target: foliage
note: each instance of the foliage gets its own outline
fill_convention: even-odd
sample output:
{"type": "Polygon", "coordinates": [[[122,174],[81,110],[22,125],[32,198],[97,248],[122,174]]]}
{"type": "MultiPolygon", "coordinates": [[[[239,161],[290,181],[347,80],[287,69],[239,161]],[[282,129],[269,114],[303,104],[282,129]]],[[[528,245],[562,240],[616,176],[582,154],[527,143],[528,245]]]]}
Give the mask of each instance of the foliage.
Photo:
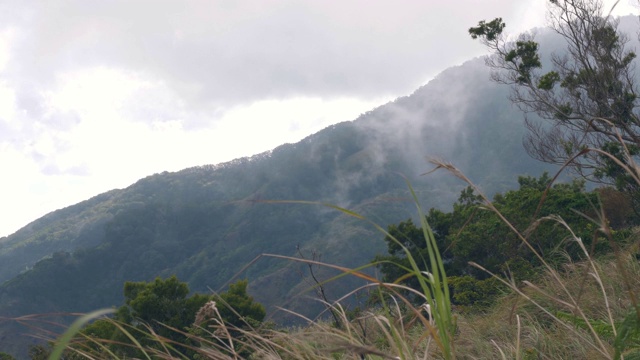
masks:
{"type": "Polygon", "coordinates": [[[49,358],[51,351],[51,349],[44,345],[34,345],[29,348],[29,355],[30,359],[35,360],[45,360],[49,358]]]}
{"type": "MultiPolygon", "coordinates": [[[[418,278],[414,276],[407,279],[407,269],[411,269],[411,258],[415,261],[421,269],[427,269],[431,267],[429,263],[428,248],[423,236],[422,229],[414,225],[413,220],[409,219],[396,225],[388,225],[388,234],[384,239],[388,246],[388,256],[376,256],[373,261],[378,264],[383,276],[382,280],[386,282],[395,282],[400,279],[406,279],[403,283],[414,289],[419,289],[420,287],[418,278]],[[409,255],[405,252],[408,251],[409,255]]],[[[404,294],[417,302],[424,300],[420,297],[417,298],[409,293],[404,294]]],[[[441,245],[439,243],[438,250],[443,253],[441,245]]],[[[434,236],[438,239],[437,233],[434,230],[434,236]]]]}
{"type": "Polygon", "coordinates": [[[622,322],[616,326],[618,334],[617,335],[614,342],[615,352],[614,358],[619,359],[623,358],[628,359],[640,359],[640,317],[636,309],[632,309],[624,318],[622,322]]]}
{"type": "Polygon", "coordinates": [[[634,164],[630,157],[640,154],[640,145],[627,145],[623,148],[621,144],[617,142],[609,142],[604,144],[602,149],[608,155],[600,155],[603,165],[594,172],[594,176],[598,179],[604,179],[606,178],[613,179],[615,188],[619,191],[626,195],[630,203],[635,214],[629,221],[636,223],[640,221],[640,186],[629,172],[622,168],[618,163],[619,162],[632,168],[634,164]]]}
{"type": "MultiPolygon", "coordinates": [[[[256,304],[246,291],[247,281],[240,281],[230,286],[229,291],[213,297],[199,309],[193,325],[187,329],[164,327],[187,338],[180,339],[168,333],[160,335],[161,327],[156,328],[144,323],[143,319],[158,322],[158,318],[166,316],[170,321],[176,319],[173,303],[185,299],[188,292],[187,286],[173,277],[166,280],[157,279],[151,283],[125,283],[126,304],[117,311],[116,320],[109,319],[99,320],[87,328],[81,335],[86,341],[70,345],[74,351],[94,357],[172,358],[176,356],[199,359],[214,358],[248,358],[254,355],[258,358],[325,358],[326,354],[332,358],[340,354],[351,354],[363,359],[366,354],[388,358],[387,350],[378,350],[370,346],[363,326],[355,333],[346,312],[338,305],[332,305],[347,326],[343,331],[333,325],[333,334],[320,334],[311,339],[308,346],[295,341],[295,337],[287,338],[288,331],[268,331],[263,333],[252,325],[259,323],[265,316],[264,307],[256,304]],[[97,335],[106,328],[104,324],[109,324],[131,340],[131,351],[120,347],[127,346],[119,340],[113,338],[101,338],[97,335]],[[183,347],[188,351],[178,354],[174,349],[183,347]],[[93,349],[87,348],[86,344],[93,345],[93,349]],[[306,349],[296,349],[300,344],[306,349]],[[339,348],[328,350],[335,345],[339,348]],[[87,353],[88,349],[96,352],[87,353]]],[[[383,315],[371,317],[370,321],[377,322],[391,350],[404,358],[422,352],[426,355],[431,350],[430,346],[415,348],[406,343],[407,329],[402,324],[389,321],[400,314],[398,301],[403,302],[414,315],[410,322],[420,326],[424,335],[433,340],[439,353],[447,360],[455,357],[453,338],[455,330],[455,319],[452,315],[446,275],[436,245],[436,241],[426,221],[421,220],[422,234],[429,250],[430,272],[422,271],[413,260],[408,250],[391,235],[379,226],[373,225],[392,241],[398,243],[409,259],[410,270],[417,279],[424,299],[431,309],[428,316],[422,313],[422,308],[413,308],[409,301],[394,291],[394,286],[382,285],[393,295],[388,302],[383,302],[383,315]]],[[[315,262],[319,264],[378,283],[375,279],[359,271],[315,262]]],[[[335,206],[329,206],[359,220],[366,219],[357,213],[335,206]]],[[[295,261],[310,262],[306,259],[288,258],[295,261]]],[[[417,204],[415,192],[409,188],[417,204]]],[[[361,318],[351,319],[359,323],[361,318]]],[[[423,214],[419,204],[418,213],[423,214]]]]}
{"type": "Polygon", "coordinates": [[[472,38],[481,40],[494,54],[487,62],[495,71],[493,80],[513,86],[511,100],[526,113],[533,112],[546,121],[543,125],[535,119],[527,118],[526,123],[530,131],[525,145],[530,155],[542,161],[563,165],[571,159],[574,170],[591,180],[606,179],[617,184],[618,188],[637,193],[637,185],[630,184],[627,176],[602,153],[588,152],[578,159],[572,158],[587,148],[611,151],[614,143],[631,149],[631,155],[637,155],[636,149],[640,143],[640,117],[634,71],[635,53],[627,48],[627,37],[618,31],[616,20],[604,14],[602,3],[598,0],[559,0],[550,2],[550,17],[553,29],[564,41],[566,48],[563,54],[553,54],[550,59],[552,70],[544,71],[539,52],[539,44],[529,35],[524,34],[514,43],[506,41],[502,34],[505,25],[500,18],[488,23],[481,21],[478,26],[468,29],[472,38]]]}
{"type": "MultiPolygon", "coordinates": [[[[486,272],[469,265],[471,261],[481,264],[489,271],[499,273],[503,272],[519,279],[531,278],[535,274],[534,267],[541,265],[513,231],[496,213],[488,211],[481,206],[479,196],[474,194],[472,187],[463,190],[451,213],[446,213],[432,208],[425,219],[431,226],[448,275],[458,275],[450,281],[454,295],[453,302],[459,305],[484,307],[498,293],[497,289],[488,290],[495,285],[486,272]]],[[[569,258],[578,259],[582,255],[577,245],[563,241],[570,234],[553,222],[535,222],[536,218],[554,214],[561,216],[582,239],[594,239],[593,250],[603,252],[609,246],[592,235],[594,228],[581,214],[591,214],[596,200],[596,194],[586,192],[583,181],[574,181],[570,183],[559,183],[547,188],[551,180],[545,172],[539,179],[530,176],[518,178],[520,189],[495,195],[493,204],[519,231],[526,232],[528,241],[549,261],[561,262],[569,258]]],[[[421,231],[410,219],[395,225],[389,225],[388,232],[400,241],[392,241],[390,237],[385,238],[389,255],[374,258],[383,276],[383,280],[390,282],[397,281],[417,290],[417,279],[405,276],[410,261],[402,251],[405,247],[422,268],[429,268],[428,250],[421,236],[421,231]]]]}
{"type": "Polygon", "coordinates": [[[462,276],[453,276],[449,277],[449,283],[452,295],[452,303],[456,305],[459,310],[472,312],[481,311],[485,311],[493,306],[497,297],[505,292],[506,290],[499,281],[494,278],[489,278],[480,280],[468,275],[462,276]]]}
{"type": "MultiPolygon", "coordinates": [[[[186,283],[179,281],[176,276],[165,279],[157,278],[151,282],[126,282],[124,286],[125,304],[117,309],[115,319],[105,319],[96,321],[84,329],[82,333],[91,339],[109,339],[114,343],[108,347],[110,351],[123,356],[140,356],[140,347],[153,348],[164,345],[154,338],[159,337],[171,343],[185,345],[176,348],[180,353],[194,355],[188,346],[198,346],[192,343],[189,333],[197,330],[208,321],[209,316],[203,315],[202,310],[208,302],[214,301],[221,304],[220,313],[224,322],[239,328],[248,321],[256,326],[265,318],[265,308],[246,293],[248,281],[244,280],[231,284],[229,290],[218,295],[189,294],[189,289],[186,283]],[[136,341],[141,346],[136,346],[136,341]]],[[[92,346],[96,351],[99,347],[92,346]]]]}
{"type": "Polygon", "coordinates": [[[266,311],[263,305],[254,301],[253,297],[249,296],[247,293],[248,280],[242,280],[229,285],[229,289],[221,294],[213,296],[213,300],[219,305],[219,312],[222,319],[228,324],[237,328],[245,328],[248,326],[256,326],[262,322],[266,315],[266,311]]]}
{"type": "MultiPolygon", "coordinates": [[[[637,314],[621,296],[625,291],[622,284],[640,273],[640,268],[633,253],[597,265],[581,240],[572,233],[571,238],[578,245],[584,256],[583,261],[565,263],[566,270],[561,274],[547,264],[541,267],[537,279],[542,289],[528,282],[522,288],[497,276],[482,280],[466,275],[443,278],[445,265],[436,245],[436,237],[420,210],[422,220],[419,227],[409,221],[389,227],[393,232],[377,227],[389,241],[407,257],[409,274],[418,280],[420,296],[430,305],[425,313],[423,306],[414,306],[398,289],[410,291],[399,284],[380,283],[385,301],[376,309],[367,309],[351,316],[338,304],[331,304],[345,326],[339,327],[314,320],[302,329],[265,329],[248,326],[247,322],[239,322],[240,327],[212,316],[187,333],[186,344],[194,345],[187,357],[197,359],[240,358],[271,358],[322,359],[341,358],[352,359],[407,358],[454,358],[456,354],[476,358],[525,358],[634,358],[638,348],[637,314]],[[409,249],[417,250],[418,243],[400,236],[417,236],[414,229],[428,229],[422,232],[430,248],[426,253],[429,272],[423,271],[409,249]],[[482,308],[482,315],[464,311],[455,314],[448,299],[482,308]],[[524,305],[512,295],[494,299],[495,292],[510,288],[527,301],[524,305]],[[508,318],[495,316],[496,312],[509,312],[508,318]],[[613,314],[625,313],[624,319],[614,319],[613,314]],[[617,266],[618,272],[604,266],[617,266]],[[487,317],[491,322],[488,332],[486,322],[487,317]],[[441,290],[452,288],[450,294],[441,290]]],[[[177,345],[158,335],[148,327],[145,334],[161,345],[152,350],[147,344],[141,357],[154,358],[174,358],[180,355],[172,349],[177,345]]],[[[463,191],[459,205],[466,204],[470,209],[478,208],[480,202],[492,211],[499,211],[483,197],[474,194],[477,189],[463,191]]],[[[247,303],[246,280],[230,286],[225,300],[247,303]]],[[[546,189],[549,178],[544,175],[539,178],[526,177],[520,178],[521,190],[546,189]]],[[[557,195],[552,190],[576,191],[585,195],[580,182],[552,186],[547,194],[550,199],[557,195]]],[[[368,280],[377,283],[358,269],[348,269],[327,264],[321,264],[368,280]]],[[[199,311],[210,309],[219,316],[222,312],[222,295],[199,311]]],[[[134,298],[149,288],[131,284],[128,289],[134,298]]],[[[452,225],[453,218],[439,214],[431,217],[452,225]]],[[[185,291],[179,283],[168,281],[179,295],[185,291]]],[[[523,198],[508,193],[496,195],[495,203],[505,197],[523,198]]],[[[342,209],[348,215],[362,219],[357,213],[342,209]]],[[[289,258],[296,261],[307,262],[312,260],[289,258]]],[[[165,286],[157,286],[167,293],[165,286]]]]}
{"type": "MultiPolygon", "coordinates": [[[[517,229],[526,234],[529,243],[548,260],[562,261],[567,254],[574,259],[581,255],[573,244],[563,241],[569,233],[551,222],[534,220],[552,214],[557,215],[573,226],[578,235],[585,239],[592,239],[588,220],[581,215],[592,213],[596,198],[593,193],[585,193],[584,182],[558,183],[547,189],[550,179],[546,173],[539,178],[520,177],[518,181],[520,185],[520,189],[494,195],[493,204],[508,221],[517,229]]],[[[476,206],[477,212],[463,226],[450,229],[448,239],[453,255],[453,266],[463,273],[472,274],[480,278],[487,275],[467,265],[470,260],[481,264],[492,272],[509,272],[516,277],[528,277],[529,273],[526,263],[536,266],[541,264],[532,259],[530,250],[522,245],[521,241],[496,213],[488,211],[476,206]]]]}
{"type": "MultiPolygon", "coordinates": [[[[383,274],[383,281],[392,282],[406,278],[406,270],[409,266],[409,259],[406,254],[405,249],[409,251],[411,257],[424,269],[430,268],[428,247],[422,234],[422,229],[416,226],[411,219],[396,224],[388,225],[388,235],[384,239],[387,245],[388,256],[377,255],[374,259],[383,274]]],[[[453,206],[455,211],[446,213],[431,207],[426,217],[426,221],[430,226],[439,252],[449,274],[459,274],[460,270],[450,265],[454,258],[448,239],[451,229],[463,226],[467,218],[472,215],[478,203],[479,199],[469,187],[462,191],[458,200],[453,206]]],[[[412,288],[416,289],[418,280],[414,278],[409,278],[402,282],[412,288]]]]}
{"type": "MultiPolygon", "coordinates": [[[[70,349],[66,349],[59,353],[54,353],[55,349],[53,343],[49,342],[51,343],[45,344],[33,345],[29,347],[28,352],[28,356],[30,360],[47,360],[51,359],[70,360],[81,360],[87,358],[70,349]]],[[[5,360],[1,356],[0,359],[5,360]]],[[[14,359],[13,358],[9,358],[8,360],[14,359]]]]}
{"type": "MultiPolygon", "coordinates": [[[[160,336],[179,343],[186,343],[186,336],[175,329],[184,330],[193,323],[196,313],[211,297],[195,293],[188,297],[189,291],[187,284],[179,281],[176,276],[165,279],[157,278],[151,282],[125,282],[124,287],[125,304],[117,309],[115,317],[115,322],[107,319],[96,321],[82,331],[84,335],[95,338],[110,339],[118,343],[130,343],[129,336],[121,331],[121,326],[128,327],[137,341],[146,346],[152,346],[153,342],[146,335],[149,331],[160,336]]],[[[110,350],[125,356],[134,356],[139,353],[130,346],[123,346],[113,345],[110,350]]]]}
{"type": "Polygon", "coordinates": [[[187,284],[179,281],[175,275],[165,280],[157,278],[152,282],[126,282],[124,286],[125,305],[119,308],[117,312],[117,319],[132,325],[139,322],[149,325],[153,331],[162,336],[170,336],[174,333],[166,328],[184,329],[192,324],[196,313],[210,298],[209,296],[197,294],[188,297],[189,291],[187,284]]]}

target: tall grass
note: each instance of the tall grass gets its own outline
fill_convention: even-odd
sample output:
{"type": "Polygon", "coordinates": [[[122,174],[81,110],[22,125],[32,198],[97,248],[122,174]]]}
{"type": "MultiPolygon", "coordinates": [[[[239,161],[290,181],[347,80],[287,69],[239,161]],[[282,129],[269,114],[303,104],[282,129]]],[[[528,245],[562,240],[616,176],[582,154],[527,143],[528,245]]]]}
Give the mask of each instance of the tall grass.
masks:
{"type": "MultiPolygon", "coordinates": [[[[640,314],[636,294],[640,286],[640,266],[637,261],[638,247],[632,240],[624,248],[614,241],[604,213],[596,206],[590,219],[597,229],[593,240],[603,238],[610,242],[613,253],[601,259],[595,259],[584,243],[561,218],[554,216],[538,217],[525,232],[517,230],[464,174],[450,164],[434,161],[435,169],[444,169],[466,182],[482,196],[484,208],[496,213],[541,263],[536,283],[529,281],[517,283],[511,278],[491,273],[478,264],[472,265],[492,275],[509,288],[512,292],[497,300],[494,308],[482,314],[456,314],[453,310],[445,268],[432,231],[415,193],[407,180],[407,185],[415,203],[428,253],[428,269],[422,268],[420,259],[414,259],[408,249],[396,238],[379,225],[357,213],[331,204],[321,204],[368,223],[383,235],[401,247],[409,261],[405,276],[418,279],[419,289],[411,289],[397,282],[386,283],[370,276],[363,270],[376,264],[369,264],[359,268],[348,268],[317,261],[272,254],[262,255],[339,270],[340,275],[328,281],[344,276],[354,276],[366,280],[367,284],[345,295],[349,296],[364,289],[378,289],[382,304],[352,315],[342,307],[339,300],[333,303],[325,303],[335,317],[333,322],[306,318],[299,314],[293,314],[306,322],[306,326],[294,329],[276,329],[272,327],[230,326],[220,317],[215,304],[208,304],[206,321],[197,322],[190,331],[172,329],[183,334],[189,339],[189,344],[176,344],[149,331],[147,335],[155,340],[152,345],[141,345],[124,324],[117,324],[131,341],[128,345],[136,349],[146,358],[186,358],[175,346],[189,349],[200,359],[239,359],[249,357],[259,359],[419,359],[442,358],[562,359],[569,358],[640,359],[640,314]],[[527,238],[541,222],[554,221],[569,232],[567,241],[577,244],[582,252],[583,261],[571,262],[570,258],[561,266],[549,264],[527,238]],[[424,306],[416,306],[406,297],[407,293],[424,301],[424,306]]],[[[118,358],[109,349],[109,340],[86,337],[78,331],[90,317],[80,319],[59,338],[51,359],[60,359],[62,347],[84,358],[118,358]]],[[[617,162],[640,183],[638,168],[631,157],[627,163],[617,162]]],[[[317,205],[312,202],[294,202],[317,205]]]]}
{"type": "MultiPolygon", "coordinates": [[[[479,264],[471,262],[471,265],[488,273],[499,280],[541,312],[543,318],[549,319],[559,327],[570,333],[584,345],[588,346],[599,357],[609,359],[620,359],[626,356],[640,359],[640,309],[636,294],[638,284],[632,284],[633,277],[629,277],[629,270],[624,261],[625,256],[614,239],[602,208],[594,207],[595,217],[583,216],[589,219],[596,228],[593,241],[597,241],[599,236],[604,236],[614,251],[615,270],[620,276],[620,282],[624,287],[623,295],[617,292],[616,296],[626,295],[628,300],[625,320],[622,324],[617,323],[613,313],[609,295],[603,280],[603,273],[581,238],[575,235],[570,226],[559,216],[547,216],[536,219],[525,232],[521,232],[513,226],[493,204],[465,175],[452,165],[438,161],[432,161],[436,167],[445,169],[471,186],[483,199],[485,208],[497,214],[500,218],[542,264],[540,271],[545,272],[549,282],[544,289],[528,281],[523,282],[524,288],[512,280],[492,273],[479,264]],[[572,287],[560,271],[548,263],[527,238],[543,221],[553,221],[570,232],[567,241],[577,244],[582,253],[584,270],[577,289],[572,287]],[[597,286],[590,293],[598,293],[601,313],[599,317],[586,311],[581,301],[588,279],[597,286]],[[547,290],[553,288],[553,293],[547,290]],[[618,334],[618,329],[624,330],[618,334]]],[[[612,159],[640,185],[640,169],[625,146],[626,163],[599,149],[584,149],[573,157],[560,169],[547,188],[547,192],[561,172],[577,158],[589,152],[594,152],[612,159]]],[[[520,359],[523,355],[518,345],[515,351],[515,357],[520,359]]],[[[544,195],[538,207],[540,209],[544,200],[544,195]]],[[[520,340],[520,334],[518,330],[517,345],[520,340]]],[[[504,358],[504,352],[498,347],[500,353],[504,358]]]]}

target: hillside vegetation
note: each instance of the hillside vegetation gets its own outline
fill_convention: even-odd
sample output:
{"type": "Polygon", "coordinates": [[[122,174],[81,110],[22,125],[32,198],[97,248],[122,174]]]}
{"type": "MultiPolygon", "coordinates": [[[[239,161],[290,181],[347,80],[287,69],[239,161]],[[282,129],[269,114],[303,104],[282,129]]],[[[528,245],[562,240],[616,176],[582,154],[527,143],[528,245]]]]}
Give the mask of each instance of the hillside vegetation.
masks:
{"type": "MultiPolygon", "coordinates": [[[[222,289],[242,268],[262,253],[298,256],[298,248],[307,256],[313,252],[340,265],[361,266],[384,249],[384,244],[371,228],[339,213],[316,206],[266,203],[267,200],[308,200],[332,203],[356,210],[383,224],[391,224],[416,215],[401,174],[410,178],[421,200],[430,206],[447,209],[463,186],[442,175],[418,176],[429,168],[424,154],[446,158],[462,165],[472,178],[484,184],[490,193],[512,187],[518,174],[539,174],[545,166],[527,158],[521,147],[522,129],[513,119],[518,113],[504,100],[505,90],[487,82],[488,73],[479,59],[456,68],[449,69],[413,94],[377,108],[353,121],[332,126],[295,144],[285,144],[269,152],[223,164],[186,169],[180,172],[156,174],[141,180],[126,189],[114,190],[73,206],[52,213],[28,225],[0,242],[0,314],[5,317],[36,313],[89,311],[93,309],[119,305],[122,301],[121,286],[126,281],[149,281],[158,276],[176,275],[194,290],[222,289]]],[[[310,315],[322,310],[322,306],[297,305],[295,299],[308,285],[306,268],[286,261],[264,258],[249,266],[242,275],[250,280],[250,292],[274,314],[274,305],[286,303],[295,310],[304,310],[310,315]]],[[[4,322],[0,327],[3,347],[22,346],[18,329],[4,322]]],[[[345,280],[328,287],[329,296],[336,298],[352,285],[352,281],[345,280]]]]}
{"type": "MultiPolygon", "coordinates": [[[[549,177],[537,177],[545,170],[558,168],[532,160],[521,146],[525,130],[517,120],[521,115],[507,99],[508,89],[487,81],[490,73],[480,58],[447,70],[411,95],[374,109],[353,121],[336,124],[295,144],[288,144],[250,158],[149,176],[125,189],[114,190],[41,218],[0,242],[0,316],[7,319],[35,313],[83,312],[134,302],[122,288],[125,283],[141,284],[175,275],[195,292],[221,291],[238,276],[249,280],[248,292],[266,307],[267,318],[281,325],[297,324],[326,310],[323,303],[306,299],[311,286],[342,272],[369,264],[372,259],[388,250],[390,258],[377,258],[402,265],[406,276],[379,265],[388,282],[377,296],[382,305],[365,317],[336,308],[328,311],[335,321],[321,335],[344,337],[339,352],[386,357],[390,353],[413,357],[416,350],[451,358],[458,329],[451,305],[474,306],[490,274],[513,270],[516,276],[528,276],[540,269],[562,284],[555,268],[564,258],[588,262],[597,251],[614,249],[615,238],[604,221],[587,221],[583,216],[597,217],[597,194],[578,181],[552,185],[549,177]],[[522,239],[535,217],[555,214],[557,209],[578,230],[562,235],[556,232],[561,225],[537,227],[537,237],[522,239]],[[457,178],[443,172],[419,176],[433,167],[424,156],[447,159],[463,171],[466,177],[446,163],[435,163],[450,170],[457,178]],[[394,224],[418,234],[426,247],[417,246],[418,239],[403,243],[407,235],[391,228],[388,232],[371,224],[394,224]],[[314,268],[309,260],[291,261],[301,257],[321,259],[339,267],[314,268]],[[380,333],[371,339],[362,328],[368,320],[378,324],[380,333]],[[591,235],[605,228],[602,250],[596,237],[584,242],[574,240],[591,235]],[[419,302],[427,302],[433,312],[431,318],[420,311],[419,302]],[[349,330],[355,320],[362,333],[354,338],[349,330]],[[333,204],[345,211],[300,202],[333,204]],[[575,241],[569,248],[557,245],[565,238],[575,241]],[[284,306],[299,315],[278,311],[276,306],[284,306]],[[416,204],[434,209],[424,215],[416,204]],[[468,184],[480,184],[480,188],[462,191],[468,184]],[[462,297],[464,286],[477,287],[462,297]],[[409,217],[421,225],[412,229],[409,217]],[[413,349],[405,339],[417,339],[413,349]],[[483,268],[468,263],[476,260],[483,268]],[[458,276],[449,280],[445,273],[458,276]]],[[[235,339],[246,341],[253,352],[287,350],[287,333],[275,332],[274,348],[262,348],[266,335],[217,319],[217,331],[202,328],[193,335],[212,344],[226,343],[223,354],[244,357],[244,349],[230,343],[235,339]]],[[[546,315],[583,324],[590,330],[595,354],[609,354],[610,347],[590,324],[603,318],[583,314],[575,301],[560,300],[571,306],[546,315]]],[[[323,300],[336,300],[361,285],[375,271],[370,265],[367,271],[321,284],[323,300]]],[[[515,84],[531,84],[530,68],[540,64],[530,52],[533,43],[524,42],[505,58],[514,63],[515,84]]],[[[0,322],[1,352],[25,352],[24,330],[14,321],[0,322]]],[[[613,167],[598,167],[600,179],[628,180],[613,167]]],[[[635,223],[630,209],[615,219],[621,229],[635,223]]],[[[629,194],[628,188],[598,190],[603,198],[629,194]]],[[[619,155],[628,165],[637,148],[619,149],[619,155]]],[[[550,76],[538,89],[552,91],[555,77],[550,76]]],[[[587,151],[571,142],[565,144],[568,153],[587,151]]],[[[617,318],[610,314],[606,318],[615,332],[617,318]]],[[[556,113],[551,115],[565,121],[572,114],[556,113]]],[[[318,343],[306,350],[315,358],[318,343]]],[[[503,285],[520,291],[507,280],[503,285]]],[[[620,312],[630,311],[627,303],[620,312]]],[[[605,166],[612,164],[596,157],[605,166]]],[[[120,325],[127,319],[116,317],[120,325]]],[[[611,201],[603,201],[612,210],[611,201]]],[[[598,279],[598,269],[591,274],[598,279]]]]}
{"type": "MultiPolygon", "coordinates": [[[[349,359],[412,358],[623,358],[633,358],[639,354],[640,336],[634,297],[640,287],[636,280],[639,273],[637,235],[626,231],[612,231],[606,223],[577,218],[569,219],[572,226],[582,230],[591,244],[576,236],[560,217],[548,218],[550,227],[521,232],[519,219],[536,210],[505,201],[528,196],[533,204],[545,204],[541,196],[549,177],[520,178],[521,189],[497,195],[492,202],[472,188],[463,191],[451,214],[432,210],[427,216],[418,208],[421,221],[417,227],[410,221],[377,229],[386,239],[391,257],[376,261],[389,282],[381,282],[357,270],[341,270],[364,280],[370,285],[352,290],[352,294],[368,300],[357,307],[345,307],[339,302],[327,304],[327,316],[308,321],[303,327],[289,328],[261,321],[265,311],[246,294],[246,280],[233,285],[219,297],[197,294],[187,298],[186,284],[180,284],[175,277],[148,283],[126,283],[124,290],[127,303],[119,308],[114,317],[101,319],[81,330],[71,330],[65,358],[142,358],[146,357],[214,359],[225,358],[349,359]],[[468,238],[485,233],[484,226],[496,227],[496,235],[476,241],[502,248],[493,255],[507,255],[505,266],[493,269],[469,263],[477,272],[464,271],[454,260],[466,257],[460,253],[448,256],[447,238],[476,244],[468,238]],[[454,235],[458,220],[485,206],[487,213],[454,235]],[[493,216],[506,216],[515,221],[490,221],[493,216]],[[557,244],[540,245],[538,239],[554,240],[557,244]],[[554,253],[565,254],[565,258],[555,257],[554,253]],[[459,272],[472,275],[450,275],[459,272]],[[520,244],[511,237],[521,238],[520,244]]],[[[552,199],[542,211],[565,210],[557,206],[568,199],[579,209],[594,193],[586,193],[579,184],[557,184],[549,194],[552,199]]],[[[52,355],[52,347],[32,347],[32,353],[52,355]]],[[[482,253],[492,258],[491,251],[465,255],[468,259],[486,260],[482,253]]],[[[305,264],[330,268],[334,266],[301,259],[305,264]]],[[[323,298],[322,291],[331,282],[318,285],[318,300],[323,298]]],[[[95,313],[83,322],[103,313],[95,313]]],[[[345,210],[345,214],[361,218],[345,210]]]]}

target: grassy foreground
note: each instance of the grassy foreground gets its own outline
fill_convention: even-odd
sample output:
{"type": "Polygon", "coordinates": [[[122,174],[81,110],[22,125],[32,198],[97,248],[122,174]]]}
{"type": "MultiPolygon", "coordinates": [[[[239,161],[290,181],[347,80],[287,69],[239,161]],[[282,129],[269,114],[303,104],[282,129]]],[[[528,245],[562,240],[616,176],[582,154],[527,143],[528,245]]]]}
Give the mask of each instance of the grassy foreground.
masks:
{"type": "MultiPolygon", "coordinates": [[[[366,280],[369,284],[345,296],[366,290],[376,292],[381,300],[376,306],[355,312],[344,309],[339,302],[326,305],[334,321],[307,319],[307,326],[293,329],[279,329],[271,325],[245,323],[239,327],[223,322],[215,302],[205,304],[190,330],[172,329],[184,334],[187,340],[179,345],[153,332],[151,326],[144,342],[139,342],[135,329],[116,323],[122,334],[117,345],[130,348],[134,358],[163,359],[424,359],[640,359],[640,310],[636,296],[640,288],[640,271],[638,242],[634,235],[624,244],[613,243],[613,238],[604,214],[597,212],[592,221],[602,239],[611,241],[612,253],[595,260],[580,238],[573,236],[566,240],[574,242],[583,250],[582,260],[552,266],[545,261],[528,242],[526,236],[511,228],[543,265],[534,279],[517,283],[502,275],[493,275],[503,283],[505,291],[491,308],[481,313],[460,312],[452,304],[443,262],[437,249],[434,237],[414,194],[425,241],[429,250],[429,269],[422,269],[400,241],[395,240],[405,251],[411,266],[405,269],[408,275],[418,278],[419,290],[410,289],[396,283],[383,283],[356,269],[348,269],[304,259],[290,259],[341,270],[344,276],[356,276],[366,280]],[[408,292],[422,300],[420,306],[405,297],[408,292]]],[[[80,318],[55,341],[50,359],[120,359],[123,355],[112,351],[113,339],[95,338],[82,333],[81,328],[94,318],[104,316],[101,311],[80,318]]],[[[533,222],[552,221],[570,230],[560,217],[549,216],[533,222]]],[[[447,164],[436,163],[465,181],[469,182],[458,170],[447,164]]],[[[348,210],[328,205],[350,216],[370,221],[348,210]]],[[[498,212],[485,196],[483,207],[498,212]]],[[[372,223],[384,235],[393,238],[384,228],[372,223]]],[[[481,269],[481,264],[472,264],[481,269]]]]}

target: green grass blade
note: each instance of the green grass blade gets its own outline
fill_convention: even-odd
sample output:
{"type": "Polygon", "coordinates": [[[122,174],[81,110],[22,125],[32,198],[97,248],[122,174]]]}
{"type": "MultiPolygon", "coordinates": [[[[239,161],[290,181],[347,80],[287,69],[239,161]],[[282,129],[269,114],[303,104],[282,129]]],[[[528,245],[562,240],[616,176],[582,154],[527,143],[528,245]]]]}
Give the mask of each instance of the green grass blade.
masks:
{"type": "Polygon", "coordinates": [[[115,311],[112,309],[102,309],[87,314],[82,316],[72,323],[70,327],[60,337],[56,342],[56,344],[49,357],[49,360],[57,360],[61,358],[63,353],[67,346],[70,342],[80,331],[86,324],[93,320],[105,315],[113,313],[115,311]]]}

